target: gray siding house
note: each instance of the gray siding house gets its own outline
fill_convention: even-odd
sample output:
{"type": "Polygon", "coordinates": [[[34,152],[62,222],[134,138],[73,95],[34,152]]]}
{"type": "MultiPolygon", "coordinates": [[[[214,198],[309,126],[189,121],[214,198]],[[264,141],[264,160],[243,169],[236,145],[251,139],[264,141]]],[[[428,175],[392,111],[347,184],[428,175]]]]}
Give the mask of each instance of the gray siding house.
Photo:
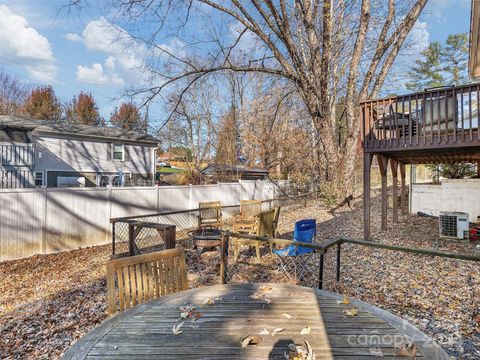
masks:
{"type": "Polygon", "coordinates": [[[148,134],[105,127],[98,127],[24,118],[15,116],[0,116],[0,188],[46,187],[72,187],[119,186],[144,186],[153,185],[155,177],[155,156],[158,140],[148,134]]]}

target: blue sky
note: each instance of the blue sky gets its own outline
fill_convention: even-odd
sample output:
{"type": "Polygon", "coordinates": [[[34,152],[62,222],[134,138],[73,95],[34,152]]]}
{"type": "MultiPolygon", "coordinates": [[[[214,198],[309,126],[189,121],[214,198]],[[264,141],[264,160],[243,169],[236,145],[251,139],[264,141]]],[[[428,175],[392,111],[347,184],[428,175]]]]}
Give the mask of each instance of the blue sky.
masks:
{"type": "MultiPolygon", "coordinates": [[[[84,12],[80,17],[75,14],[68,16],[63,13],[58,15],[59,7],[66,2],[49,0],[11,1],[0,0],[0,66],[30,84],[51,84],[59,97],[63,100],[68,99],[82,90],[90,92],[95,96],[103,116],[108,117],[113,108],[121,102],[119,98],[126,88],[137,85],[142,74],[138,72],[136,65],[141,61],[144,50],[141,45],[129,43],[127,39],[114,47],[107,41],[119,35],[113,34],[104,25],[105,20],[100,12],[84,12]]],[[[415,40],[412,50],[408,55],[408,59],[414,59],[416,54],[432,40],[444,41],[449,33],[469,32],[470,10],[470,0],[430,0],[412,34],[415,40]]],[[[162,107],[152,108],[151,119],[155,122],[161,122],[164,118],[162,107]]],[[[165,39],[164,46],[169,49],[180,49],[175,38],[165,39]]]]}

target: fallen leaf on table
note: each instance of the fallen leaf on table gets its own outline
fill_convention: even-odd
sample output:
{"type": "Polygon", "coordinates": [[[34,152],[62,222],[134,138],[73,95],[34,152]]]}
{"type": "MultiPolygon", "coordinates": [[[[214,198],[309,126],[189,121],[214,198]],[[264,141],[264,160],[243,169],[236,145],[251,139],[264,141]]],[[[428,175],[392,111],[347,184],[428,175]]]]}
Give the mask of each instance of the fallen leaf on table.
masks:
{"type": "Polygon", "coordinates": [[[267,298],[265,294],[254,293],[254,294],[249,297],[255,300],[261,300],[268,304],[272,303],[271,302],[271,299],[267,298]]]}
{"type": "Polygon", "coordinates": [[[197,321],[202,315],[202,313],[197,311],[196,310],[193,314],[192,320],[195,321],[197,321]]]}
{"type": "Polygon", "coordinates": [[[272,290],[272,286],[270,285],[263,285],[265,286],[261,286],[259,289],[260,291],[265,292],[272,290]]]}
{"type": "Polygon", "coordinates": [[[395,352],[395,356],[402,357],[409,357],[413,359],[411,360],[415,360],[416,358],[417,348],[415,344],[410,344],[412,345],[407,345],[404,347],[396,350],[395,352]]]}
{"type": "Polygon", "coordinates": [[[179,329],[183,326],[184,322],[181,323],[177,325],[178,324],[175,324],[173,325],[172,332],[174,335],[178,335],[182,333],[182,332],[184,332],[179,329]]]}
{"type": "Polygon", "coordinates": [[[282,328],[275,328],[272,333],[272,336],[274,336],[279,333],[284,331],[284,329],[282,328]]]}
{"type": "Polygon", "coordinates": [[[351,307],[353,308],[343,310],[342,313],[347,316],[357,316],[358,314],[358,309],[354,307],[351,307]]]}
{"type": "Polygon", "coordinates": [[[282,315],[282,316],[288,319],[294,318],[293,317],[293,316],[287,313],[280,314],[282,315]]]}
{"type": "Polygon", "coordinates": [[[257,335],[248,335],[244,337],[241,342],[242,348],[244,348],[250,345],[257,345],[261,343],[263,338],[257,335]]]}
{"type": "Polygon", "coordinates": [[[215,300],[211,299],[212,298],[208,298],[204,300],[203,305],[213,305],[215,304],[215,300]]]}
{"type": "Polygon", "coordinates": [[[180,317],[181,319],[185,319],[189,317],[191,313],[189,312],[181,312],[180,317]]]}
{"type": "Polygon", "coordinates": [[[343,295],[343,299],[341,301],[337,301],[338,304],[343,304],[347,305],[350,304],[350,301],[347,295],[343,295]]]}
{"type": "Polygon", "coordinates": [[[384,355],[381,349],[379,348],[370,348],[370,355],[380,357],[384,357],[384,355]]]}
{"type": "Polygon", "coordinates": [[[307,326],[301,330],[300,334],[305,335],[309,335],[311,331],[311,330],[310,326],[307,326]]]}
{"type": "Polygon", "coordinates": [[[269,331],[267,329],[263,329],[259,334],[260,335],[269,335],[269,331]]]}
{"type": "Polygon", "coordinates": [[[305,345],[307,350],[307,355],[306,359],[309,360],[315,360],[315,354],[313,350],[308,342],[309,341],[305,341],[305,345]]]}

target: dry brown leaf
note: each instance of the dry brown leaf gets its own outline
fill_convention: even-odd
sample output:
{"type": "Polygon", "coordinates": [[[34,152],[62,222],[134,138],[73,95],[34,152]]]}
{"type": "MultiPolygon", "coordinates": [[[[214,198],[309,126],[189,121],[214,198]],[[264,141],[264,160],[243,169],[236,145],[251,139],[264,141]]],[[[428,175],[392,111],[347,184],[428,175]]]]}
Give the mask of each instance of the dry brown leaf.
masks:
{"type": "Polygon", "coordinates": [[[263,292],[267,292],[272,290],[272,286],[270,285],[264,285],[260,287],[259,290],[263,292]]]}
{"type": "Polygon", "coordinates": [[[307,326],[301,330],[300,334],[303,335],[309,335],[311,331],[311,330],[310,326],[307,326]]]}
{"type": "Polygon", "coordinates": [[[347,305],[350,304],[350,301],[347,295],[345,294],[344,294],[342,299],[341,301],[339,300],[336,302],[339,304],[343,304],[347,305]]]}
{"type": "Polygon", "coordinates": [[[415,360],[416,358],[417,349],[416,345],[412,343],[412,344],[406,346],[395,351],[395,356],[402,357],[408,357],[413,359],[411,360],[415,360]]]}
{"type": "Polygon", "coordinates": [[[243,337],[241,342],[242,348],[244,348],[250,345],[257,345],[261,343],[263,339],[262,338],[261,336],[257,335],[248,335],[244,337],[243,337]]]}
{"type": "Polygon", "coordinates": [[[272,333],[272,336],[274,336],[279,333],[284,331],[284,329],[282,328],[275,328],[272,333]]]}
{"type": "Polygon", "coordinates": [[[203,305],[213,305],[215,304],[215,300],[210,298],[208,298],[203,301],[203,305]]]}
{"type": "Polygon", "coordinates": [[[346,316],[358,316],[358,309],[355,307],[351,307],[353,308],[343,310],[342,313],[346,316]]]}
{"type": "Polygon", "coordinates": [[[195,311],[193,314],[192,320],[195,321],[197,321],[200,317],[201,319],[202,314],[201,312],[195,311]]]}
{"type": "Polygon", "coordinates": [[[265,302],[266,304],[270,304],[271,303],[271,299],[267,298],[267,296],[266,294],[255,293],[249,297],[255,300],[261,300],[265,302]]]}
{"type": "Polygon", "coordinates": [[[178,335],[184,332],[179,329],[183,326],[184,322],[181,323],[177,325],[178,324],[175,324],[173,325],[172,332],[174,335],[178,335]]]}

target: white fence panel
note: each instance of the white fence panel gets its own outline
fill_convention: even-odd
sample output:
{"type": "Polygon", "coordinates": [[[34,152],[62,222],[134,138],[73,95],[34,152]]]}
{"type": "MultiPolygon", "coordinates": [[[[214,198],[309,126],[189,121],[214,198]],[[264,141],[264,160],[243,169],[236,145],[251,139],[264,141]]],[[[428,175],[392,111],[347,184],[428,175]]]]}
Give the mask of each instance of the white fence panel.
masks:
{"type": "MultiPolygon", "coordinates": [[[[48,253],[88,246],[110,243],[111,235],[110,218],[148,214],[160,212],[185,210],[197,208],[198,202],[220,200],[224,206],[237,205],[243,199],[257,199],[264,200],[274,196],[274,185],[268,181],[242,181],[238,183],[224,183],[213,185],[190,186],[140,187],[116,188],[72,188],[10,189],[0,190],[0,261],[21,258],[40,253],[48,253]]],[[[193,226],[196,219],[192,218],[190,226],[193,226]]]]}
{"type": "Polygon", "coordinates": [[[43,192],[30,189],[11,189],[0,192],[0,260],[11,258],[22,258],[33,254],[42,252],[42,225],[45,201],[43,192]]]}
{"type": "Polygon", "coordinates": [[[107,189],[88,188],[78,189],[65,188],[63,189],[48,189],[47,194],[46,219],[44,229],[44,251],[48,253],[88,246],[101,244],[107,242],[109,229],[105,220],[109,215],[109,206],[107,189]]]}
{"type": "Polygon", "coordinates": [[[164,187],[158,187],[158,194],[159,206],[157,210],[158,212],[175,211],[185,210],[190,208],[190,186],[168,186],[164,187]]]}

